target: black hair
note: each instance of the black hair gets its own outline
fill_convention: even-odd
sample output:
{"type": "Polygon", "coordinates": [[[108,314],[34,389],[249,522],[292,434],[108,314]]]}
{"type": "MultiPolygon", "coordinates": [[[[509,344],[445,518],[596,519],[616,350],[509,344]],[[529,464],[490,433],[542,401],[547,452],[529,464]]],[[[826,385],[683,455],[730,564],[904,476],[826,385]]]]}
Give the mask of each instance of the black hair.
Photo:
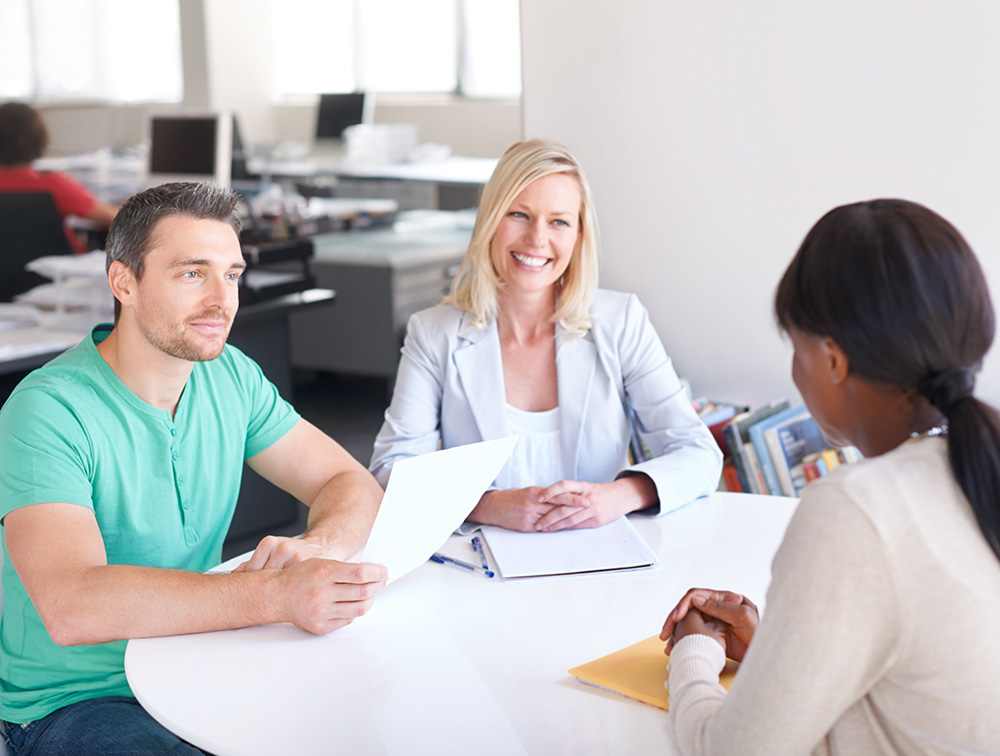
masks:
{"type": "MultiPolygon", "coordinates": [[[[236,213],[238,195],[229,189],[207,182],[175,182],[150,188],[133,195],[122,204],[110,226],[106,241],[106,269],[110,270],[113,261],[119,261],[129,268],[138,280],[142,278],[145,258],[151,245],[155,228],[160,220],[169,216],[179,216],[220,221],[229,224],[239,236],[241,224],[236,213]]],[[[120,314],[120,303],[115,299],[115,322],[120,314]]]]}
{"type": "Polygon", "coordinates": [[[983,534],[995,554],[1000,558],[1000,413],[973,396],[974,377],[994,339],[995,317],[989,293],[979,262],[963,237],[949,222],[924,206],[903,200],[887,198],[838,207],[825,214],[809,232],[776,289],[775,314],[780,328],[833,339],[847,356],[851,372],[863,379],[917,390],[946,418],[949,461],[956,479],[969,500],[983,534]]]}
{"type": "Polygon", "coordinates": [[[43,155],[49,140],[47,128],[39,112],[28,104],[17,102],[0,103],[0,166],[9,167],[27,165],[43,155]]]}

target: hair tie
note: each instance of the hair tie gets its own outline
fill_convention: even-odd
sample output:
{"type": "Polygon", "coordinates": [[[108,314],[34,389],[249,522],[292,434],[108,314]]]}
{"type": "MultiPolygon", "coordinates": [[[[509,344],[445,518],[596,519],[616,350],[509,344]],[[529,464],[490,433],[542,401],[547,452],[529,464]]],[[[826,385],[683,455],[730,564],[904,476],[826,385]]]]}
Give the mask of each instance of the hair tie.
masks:
{"type": "Polygon", "coordinates": [[[955,405],[959,402],[972,396],[975,382],[974,372],[966,367],[959,367],[929,374],[918,383],[918,391],[928,399],[932,405],[941,411],[945,416],[949,416],[955,405]]]}

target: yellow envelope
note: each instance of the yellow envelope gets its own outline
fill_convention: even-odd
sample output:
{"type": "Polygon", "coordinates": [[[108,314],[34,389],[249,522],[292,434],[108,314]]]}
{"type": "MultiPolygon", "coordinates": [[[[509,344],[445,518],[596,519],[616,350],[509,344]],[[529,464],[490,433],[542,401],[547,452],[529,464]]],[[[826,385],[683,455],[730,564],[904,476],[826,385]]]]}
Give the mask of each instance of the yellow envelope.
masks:
{"type": "MultiPolygon", "coordinates": [[[[569,673],[586,683],[609,690],[658,707],[665,710],[669,708],[666,684],[668,678],[667,663],[669,659],[663,652],[665,642],[653,636],[613,653],[569,670],[569,673]]],[[[728,659],[719,682],[728,690],[731,685],[739,663],[728,659]]]]}

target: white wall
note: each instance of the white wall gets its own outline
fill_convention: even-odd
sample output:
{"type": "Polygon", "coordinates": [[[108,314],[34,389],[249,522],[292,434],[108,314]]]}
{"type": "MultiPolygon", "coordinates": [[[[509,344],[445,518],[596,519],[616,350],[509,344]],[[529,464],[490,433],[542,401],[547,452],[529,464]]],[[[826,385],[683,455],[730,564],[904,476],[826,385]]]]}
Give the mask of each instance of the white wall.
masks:
{"type": "MultiPolygon", "coordinates": [[[[252,144],[289,140],[309,144],[313,141],[316,121],[316,104],[279,104],[274,89],[272,73],[274,54],[270,29],[271,7],[269,0],[180,0],[185,95],[182,108],[230,110],[238,115],[243,138],[252,144]]],[[[468,99],[436,95],[427,96],[384,96],[376,99],[375,122],[417,124],[419,140],[449,144],[455,154],[480,157],[496,157],[521,135],[521,109],[519,100],[468,99]]],[[[96,149],[104,146],[127,147],[141,142],[144,108],[75,104],[44,107],[51,135],[51,152],[64,154],[96,149]]]]}
{"type": "MultiPolygon", "coordinates": [[[[270,28],[271,4],[266,0],[239,0],[238,5],[230,0],[201,0],[203,5],[206,52],[205,77],[207,81],[208,105],[211,109],[234,112],[238,116],[242,133],[254,141],[269,141],[273,140],[273,104],[276,100],[272,74],[274,53],[270,28]]],[[[184,34],[191,30],[185,25],[184,34]]]]}
{"type": "MultiPolygon", "coordinates": [[[[313,142],[316,122],[316,104],[279,104],[272,77],[274,53],[271,34],[271,0],[239,0],[239,12],[234,14],[234,0],[182,0],[190,6],[203,5],[207,86],[209,107],[237,112],[244,137],[251,142],[296,141],[309,144],[313,142]]],[[[384,95],[376,98],[374,120],[379,123],[416,123],[419,141],[448,144],[457,155],[496,157],[512,142],[521,137],[520,100],[473,100],[442,95],[404,96],[384,95]]],[[[185,23],[184,32],[196,34],[198,30],[185,23]]],[[[197,91],[197,82],[192,86],[186,81],[186,88],[197,91]]],[[[398,65],[406,66],[406,58],[400,58],[398,65]]]]}
{"type": "MultiPolygon", "coordinates": [[[[474,157],[497,157],[513,142],[521,138],[521,100],[464,99],[446,95],[430,96],[380,95],[376,100],[374,120],[379,123],[411,123],[417,125],[419,141],[450,145],[453,154],[474,157]]],[[[290,140],[308,144],[314,140],[317,112],[317,104],[276,106],[273,111],[274,133],[280,140],[290,140]]]]}
{"type": "MultiPolygon", "coordinates": [[[[603,239],[602,286],[639,292],[679,371],[691,378],[696,393],[758,405],[780,395],[798,397],[789,376],[790,349],[773,326],[770,301],[777,281],[808,228],[834,205],[881,196],[897,196],[922,202],[954,222],[977,251],[1000,307],[1000,16],[1000,4],[989,0],[839,0],[835,3],[765,0],[618,0],[522,0],[525,134],[561,140],[580,156],[595,191],[603,239]]],[[[979,396],[1000,405],[1000,361],[994,348],[979,379],[979,396]]]]}

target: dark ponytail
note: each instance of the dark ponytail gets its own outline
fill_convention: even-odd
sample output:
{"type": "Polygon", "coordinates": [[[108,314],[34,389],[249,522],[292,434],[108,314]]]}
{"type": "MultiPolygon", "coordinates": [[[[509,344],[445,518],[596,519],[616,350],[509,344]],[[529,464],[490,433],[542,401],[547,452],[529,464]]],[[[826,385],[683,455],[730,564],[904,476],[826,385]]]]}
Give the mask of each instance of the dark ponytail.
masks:
{"type": "Polygon", "coordinates": [[[876,200],[836,208],[825,215],[810,231],[779,284],[774,301],[779,327],[832,338],[847,356],[852,372],[866,380],[918,390],[947,420],[949,460],[956,479],[971,504],[981,530],[994,553],[1000,558],[1000,413],[973,397],[974,379],[994,338],[994,313],[985,280],[975,255],[959,232],[944,219],[921,205],[901,200],[876,200]]]}
{"type": "Polygon", "coordinates": [[[918,388],[947,419],[949,460],[956,478],[972,506],[980,527],[993,551],[1000,557],[1000,419],[996,410],[972,396],[973,379],[970,370],[958,369],[928,377],[918,388]]]}

